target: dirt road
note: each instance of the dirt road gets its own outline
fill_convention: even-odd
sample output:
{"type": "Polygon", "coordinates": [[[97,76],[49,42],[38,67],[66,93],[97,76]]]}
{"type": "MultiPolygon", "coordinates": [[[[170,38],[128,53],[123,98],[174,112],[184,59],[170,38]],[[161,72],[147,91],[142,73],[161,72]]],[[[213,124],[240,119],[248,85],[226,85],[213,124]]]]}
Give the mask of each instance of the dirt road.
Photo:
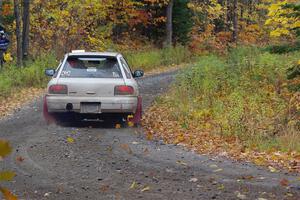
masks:
{"type": "MultiPolygon", "coordinates": [[[[98,123],[83,123],[66,127],[54,125],[47,126],[42,117],[42,99],[38,98],[37,100],[19,111],[9,118],[0,121],[0,138],[9,139],[14,148],[13,154],[5,160],[0,162],[0,169],[7,169],[14,170],[18,175],[12,182],[5,185],[10,188],[22,199],[51,199],[55,200],[66,199],[132,199],[221,199],[300,199],[300,184],[298,176],[285,173],[272,173],[267,169],[258,167],[251,164],[234,162],[226,159],[203,156],[185,150],[181,147],[173,145],[165,145],[160,141],[146,141],[142,129],[136,128],[113,129],[112,126],[98,123]],[[285,187],[280,184],[281,179],[289,179],[290,187],[285,187]],[[68,136],[74,138],[74,143],[67,143],[68,136]],[[15,160],[20,156],[24,158],[22,162],[15,160]]],[[[164,92],[173,80],[175,73],[171,72],[143,78],[139,81],[144,101],[144,107],[149,106],[156,96],[164,92]]]]}

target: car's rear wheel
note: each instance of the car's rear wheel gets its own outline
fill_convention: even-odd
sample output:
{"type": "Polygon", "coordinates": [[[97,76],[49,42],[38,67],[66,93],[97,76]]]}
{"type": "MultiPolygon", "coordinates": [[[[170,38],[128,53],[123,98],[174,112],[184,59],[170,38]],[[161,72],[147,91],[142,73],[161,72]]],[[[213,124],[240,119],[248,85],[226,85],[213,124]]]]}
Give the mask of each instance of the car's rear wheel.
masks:
{"type": "Polygon", "coordinates": [[[141,123],[143,110],[142,109],[142,98],[140,95],[138,98],[137,108],[135,114],[132,116],[134,117],[128,120],[133,123],[135,126],[139,126],[141,123]]]}
{"type": "Polygon", "coordinates": [[[48,112],[48,108],[46,99],[46,95],[43,100],[43,116],[47,124],[50,124],[55,123],[55,119],[54,115],[48,112]]]}

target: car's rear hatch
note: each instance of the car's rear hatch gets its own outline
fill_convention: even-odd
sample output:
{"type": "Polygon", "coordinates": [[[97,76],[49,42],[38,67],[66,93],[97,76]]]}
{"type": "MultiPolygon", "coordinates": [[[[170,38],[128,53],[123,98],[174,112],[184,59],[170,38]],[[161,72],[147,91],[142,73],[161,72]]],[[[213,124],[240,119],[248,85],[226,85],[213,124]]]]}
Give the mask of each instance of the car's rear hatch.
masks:
{"type": "Polygon", "coordinates": [[[58,80],[58,84],[65,85],[67,85],[68,89],[68,96],[89,97],[113,97],[114,95],[115,86],[122,85],[124,85],[124,81],[123,78],[61,78],[58,80]]]}
{"type": "Polygon", "coordinates": [[[69,56],[60,74],[57,84],[62,85],[66,85],[68,88],[68,96],[89,97],[114,97],[114,91],[116,86],[125,84],[119,64],[117,58],[112,56],[100,56],[80,55],[75,56],[69,56]]]}

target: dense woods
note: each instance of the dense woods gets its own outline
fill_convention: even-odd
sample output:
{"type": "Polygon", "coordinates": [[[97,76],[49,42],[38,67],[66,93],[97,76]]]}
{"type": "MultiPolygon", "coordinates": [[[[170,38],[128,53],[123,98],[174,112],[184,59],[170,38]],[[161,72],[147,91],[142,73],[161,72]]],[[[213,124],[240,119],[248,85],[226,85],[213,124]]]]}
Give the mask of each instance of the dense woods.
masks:
{"type": "MultiPolygon", "coordinates": [[[[100,1],[93,0],[87,1],[72,1],[66,0],[60,1],[22,0],[1,0],[1,23],[8,31],[14,43],[19,42],[20,46],[12,44],[10,51],[24,59],[24,55],[36,56],[42,52],[54,52],[59,55],[72,49],[90,49],[94,50],[117,49],[139,49],[143,47],[161,47],[167,45],[188,45],[193,52],[202,53],[213,51],[223,53],[228,47],[238,44],[249,44],[264,45],[283,41],[294,42],[297,28],[299,28],[299,21],[296,14],[299,6],[294,4],[297,1],[289,0],[282,1],[264,0],[203,0],[128,0],[114,1],[110,0],[100,1]],[[27,51],[30,44],[30,52],[27,51]]],[[[17,60],[19,65],[21,61],[17,60]]]]}

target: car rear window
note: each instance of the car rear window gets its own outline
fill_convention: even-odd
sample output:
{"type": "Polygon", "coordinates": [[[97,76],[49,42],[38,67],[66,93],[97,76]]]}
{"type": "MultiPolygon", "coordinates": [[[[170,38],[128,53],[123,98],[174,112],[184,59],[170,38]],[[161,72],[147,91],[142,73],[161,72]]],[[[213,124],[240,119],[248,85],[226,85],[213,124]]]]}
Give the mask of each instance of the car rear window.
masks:
{"type": "Polygon", "coordinates": [[[69,56],[64,66],[60,75],[61,78],[122,78],[122,75],[118,61],[116,57],[111,57],[101,56],[97,57],[79,56],[69,56]]]}

